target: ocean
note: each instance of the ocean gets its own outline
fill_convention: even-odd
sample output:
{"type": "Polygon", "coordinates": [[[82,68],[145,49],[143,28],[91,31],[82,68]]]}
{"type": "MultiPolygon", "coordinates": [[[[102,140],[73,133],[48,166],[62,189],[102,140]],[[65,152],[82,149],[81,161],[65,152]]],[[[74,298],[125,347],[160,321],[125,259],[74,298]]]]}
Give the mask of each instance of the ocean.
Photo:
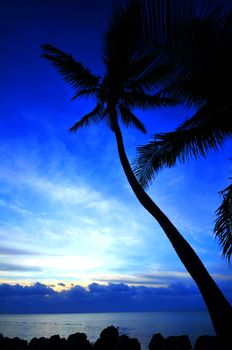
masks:
{"type": "Polygon", "coordinates": [[[11,338],[16,336],[26,340],[30,340],[34,337],[49,337],[56,334],[66,338],[71,334],[78,332],[85,332],[90,342],[94,342],[98,338],[101,331],[108,326],[113,325],[118,328],[120,335],[125,334],[131,337],[137,338],[140,342],[143,350],[147,349],[150,340],[153,334],[160,333],[165,337],[172,335],[178,335],[187,334],[193,346],[198,336],[203,334],[214,335],[215,333],[208,314],[206,311],[182,311],[178,312],[174,311],[168,312],[164,312],[105,313],[71,314],[35,314],[13,315],[0,315],[0,333],[11,338]]]}

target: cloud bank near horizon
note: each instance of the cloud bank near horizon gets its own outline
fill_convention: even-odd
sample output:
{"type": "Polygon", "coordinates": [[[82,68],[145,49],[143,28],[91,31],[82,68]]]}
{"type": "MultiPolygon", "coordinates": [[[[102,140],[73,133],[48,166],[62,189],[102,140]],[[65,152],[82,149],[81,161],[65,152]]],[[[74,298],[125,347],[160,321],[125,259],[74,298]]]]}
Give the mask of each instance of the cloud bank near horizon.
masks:
{"type": "MultiPolygon", "coordinates": [[[[74,285],[69,289],[57,291],[50,286],[38,282],[30,286],[24,286],[19,284],[13,285],[4,283],[0,285],[0,313],[60,313],[105,312],[125,312],[179,310],[190,310],[205,309],[204,303],[198,290],[194,285],[187,286],[181,283],[172,283],[165,287],[130,286],[124,283],[110,283],[106,285],[95,283],[89,284],[87,288],[78,285],[74,285]]],[[[62,283],[63,288],[66,283],[62,283]]]]}

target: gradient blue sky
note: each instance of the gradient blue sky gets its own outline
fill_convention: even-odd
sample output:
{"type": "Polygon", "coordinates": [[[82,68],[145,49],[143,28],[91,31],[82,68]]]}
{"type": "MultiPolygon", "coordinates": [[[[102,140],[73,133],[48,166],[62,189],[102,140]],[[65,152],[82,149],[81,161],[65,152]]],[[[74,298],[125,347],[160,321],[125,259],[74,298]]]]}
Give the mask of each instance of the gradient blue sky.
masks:
{"type": "MultiPolygon", "coordinates": [[[[112,5],[112,1],[68,0],[53,1],[1,0],[0,7],[1,70],[0,171],[0,312],[12,312],[24,309],[25,295],[36,295],[33,305],[39,305],[39,295],[62,298],[59,289],[66,293],[66,299],[77,290],[86,300],[102,288],[110,294],[113,287],[118,299],[117,305],[129,305],[128,301],[123,304],[120,292],[126,287],[129,300],[140,300],[132,309],[140,309],[141,305],[146,305],[145,309],[166,308],[170,303],[175,308],[202,307],[203,303],[195,286],[159,226],[138,203],[128,185],[117,157],[115,142],[112,132],[104,125],[82,130],[76,135],[68,134],[67,129],[92,107],[91,101],[82,100],[70,103],[72,92],[49,63],[41,58],[40,44],[50,43],[67,52],[71,53],[98,74],[104,73],[101,51],[103,34],[109,22],[112,5]],[[15,296],[22,301],[18,304],[13,302],[15,296]]],[[[231,268],[221,256],[221,251],[212,233],[216,209],[220,203],[218,192],[227,186],[231,171],[231,142],[227,142],[222,152],[209,154],[208,158],[190,162],[162,172],[151,187],[148,192],[192,245],[210,272],[229,299],[232,300],[232,279],[231,268]]],[[[187,117],[191,115],[191,111],[177,107],[150,113],[138,113],[149,132],[145,136],[134,130],[123,129],[128,157],[133,160],[136,146],[146,142],[153,133],[171,130],[187,117]]],[[[108,298],[102,299],[107,304],[108,298]]]]}

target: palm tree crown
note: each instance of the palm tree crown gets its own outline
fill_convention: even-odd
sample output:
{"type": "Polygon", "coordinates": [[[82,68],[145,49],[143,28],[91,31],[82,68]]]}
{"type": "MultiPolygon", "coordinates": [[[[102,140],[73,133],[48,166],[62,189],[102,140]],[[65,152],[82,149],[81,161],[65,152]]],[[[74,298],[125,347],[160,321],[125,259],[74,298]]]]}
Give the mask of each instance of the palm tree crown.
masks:
{"type": "MultiPolygon", "coordinates": [[[[159,94],[152,95],[145,92],[140,81],[132,78],[137,74],[133,70],[133,62],[130,62],[131,69],[128,73],[127,82],[123,81],[121,76],[116,77],[114,72],[117,71],[116,62],[112,62],[114,64],[108,70],[108,72],[104,78],[97,77],[80,63],[73,59],[71,55],[67,54],[51,45],[42,45],[44,51],[43,56],[52,62],[58,69],[68,83],[74,87],[75,91],[74,99],[81,96],[93,96],[96,100],[96,106],[92,111],[84,116],[70,128],[70,132],[76,132],[79,128],[104,121],[114,130],[114,118],[120,116],[123,123],[127,126],[133,126],[145,133],[146,131],[144,126],[138,118],[133,114],[132,109],[138,107],[144,110],[160,106],[165,106],[174,103],[171,99],[159,96],[159,94]]],[[[111,62],[106,62],[109,67],[111,62]]]]}
{"type": "MultiPolygon", "coordinates": [[[[125,126],[132,126],[144,133],[146,132],[145,128],[141,121],[136,117],[132,111],[135,107],[144,110],[171,105],[175,103],[173,99],[162,96],[158,93],[150,93],[152,85],[149,77],[146,71],[148,63],[151,59],[142,48],[139,51],[135,49],[136,41],[134,38],[135,34],[134,26],[138,27],[140,22],[134,17],[129,16],[124,6],[119,3],[115,9],[115,13],[109,30],[104,38],[103,55],[106,71],[105,77],[99,77],[95,75],[81,63],[77,61],[70,55],[49,44],[42,45],[43,52],[42,56],[50,61],[58,70],[66,82],[74,88],[75,92],[73,98],[93,96],[96,101],[96,105],[92,111],[84,116],[70,128],[70,132],[75,132],[80,128],[95,124],[104,121],[114,131],[114,121],[120,116],[121,120],[125,126]],[[127,29],[129,20],[131,31],[125,30],[125,25],[127,29]]],[[[157,79],[162,76],[158,68],[153,74],[157,79]]]]}
{"type": "MultiPolygon", "coordinates": [[[[221,148],[226,140],[232,136],[232,100],[231,91],[232,71],[231,67],[232,57],[232,9],[231,2],[214,2],[210,3],[208,10],[200,13],[195,10],[192,21],[186,22],[183,30],[168,35],[166,41],[161,50],[161,60],[175,60],[176,64],[175,73],[166,77],[166,84],[163,91],[175,96],[188,106],[196,105],[197,111],[193,116],[185,121],[175,130],[167,133],[155,134],[153,140],[146,145],[138,147],[138,156],[135,162],[134,169],[140,184],[144,187],[150,184],[156,173],[165,167],[171,167],[178,162],[184,162],[190,158],[205,157],[210,150],[217,150],[221,148]]],[[[222,206],[217,211],[217,217],[214,231],[223,249],[223,253],[229,261],[232,253],[232,206],[226,204],[224,200],[232,202],[232,185],[224,191],[222,206]]],[[[190,3],[197,3],[190,0],[190,3]]]]}

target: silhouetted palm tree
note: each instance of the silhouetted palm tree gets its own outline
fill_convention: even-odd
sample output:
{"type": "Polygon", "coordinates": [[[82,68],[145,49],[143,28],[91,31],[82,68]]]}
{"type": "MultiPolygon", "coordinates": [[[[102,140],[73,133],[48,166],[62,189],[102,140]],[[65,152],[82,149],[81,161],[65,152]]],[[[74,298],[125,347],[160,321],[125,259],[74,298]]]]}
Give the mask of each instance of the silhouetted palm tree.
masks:
{"type": "Polygon", "coordinates": [[[222,203],[216,212],[217,216],[217,218],[214,230],[216,236],[219,240],[219,242],[223,248],[223,254],[228,257],[229,261],[232,253],[232,184],[227,187],[227,188],[220,192],[223,198],[222,203]]]}
{"type": "Polygon", "coordinates": [[[126,126],[134,126],[143,132],[145,131],[144,126],[132,112],[133,108],[139,108],[145,110],[159,106],[166,106],[173,102],[169,99],[164,97],[164,95],[148,93],[149,89],[154,88],[156,81],[162,82],[164,76],[172,71],[171,62],[157,64],[157,69],[150,70],[150,65],[153,64],[156,53],[146,49],[148,45],[143,45],[139,32],[143,33],[144,20],[139,1],[132,0],[127,6],[120,4],[116,7],[110,28],[105,37],[104,44],[104,60],[106,71],[105,76],[101,78],[95,75],[81,63],[76,61],[73,57],[50,45],[43,45],[43,56],[55,66],[69,84],[74,87],[75,92],[74,99],[80,96],[93,96],[96,100],[96,107],[71,127],[70,131],[75,132],[82,127],[98,123],[102,121],[107,123],[115,135],[119,157],[127,179],[134,193],[144,208],[157,220],[172,244],[180,259],[198,286],[205,301],[217,333],[221,339],[228,338],[227,327],[231,319],[231,309],[229,304],[218,287],[213,280],[194,251],[167,217],[146,193],[135,177],[127,157],[119,124],[119,117],[126,126]]]}
{"type": "MultiPolygon", "coordinates": [[[[146,145],[138,148],[138,158],[134,170],[141,185],[145,187],[151,182],[157,172],[165,167],[172,167],[177,161],[184,162],[189,158],[206,157],[209,151],[221,149],[225,141],[232,136],[232,96],[231,92],[232,70],[232,2],[221,2],[213,1],[206,11],[198,11],[198,17],[191,16],[191,21],[185,23],[184,29],[175,33],[174,29],[171,34],[167,32],[167,38],[162,49],[162,61],[175,59],[176,64],[175,73],[166,77],[166,84],[163,90],[173,94],[190,107],[193,103],[198,107],[197,111],[192,117],[185,121],[174,131],[155,135],[153,140],[146,145]]],[[[214,232],[222,247],[223,253],[229,261],[232,253],[232,184],[221,192],[223,199],[222,204],[216,212],[217,216],[214,232]]],[[[157,37],[155,32],[153,40],[157,37]]]]}

